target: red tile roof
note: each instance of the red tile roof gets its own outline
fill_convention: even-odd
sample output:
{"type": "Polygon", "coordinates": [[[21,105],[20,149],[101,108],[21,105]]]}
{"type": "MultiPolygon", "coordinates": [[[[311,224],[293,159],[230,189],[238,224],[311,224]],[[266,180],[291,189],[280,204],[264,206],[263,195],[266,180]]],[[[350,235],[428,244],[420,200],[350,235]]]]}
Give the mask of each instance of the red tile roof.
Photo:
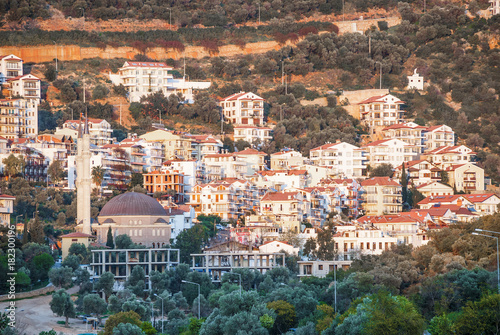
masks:
{"type": "Polygon", "coordinates": [[[238,152],[235,152],[236,155],[262,155],[266,156],[267,154],[265,152],[259,151],[255,149],[249,148],[248,148],[238,152]]]}
{"type": "Polygon", "coordinates": [[[294,201],[296,200],[295,196],[301,192],[268,192],[262,197],[261,202],[268,201],[294,201]]]}
{"type": "Polygon", "coordinates": [[[423,220],[409,216],[401,215],[397,214],[399,215],[388,215],[370,216],[366,215],[357,219],[358,223],[365,223],[369,222],[374,223],[401,223],[416,222],[420,222],[423,220]]]}
{"type": "Polygon", "coordinates": [[[133,67],[150,67],[163,68],[172,69],[172,68],[167,66],[165,63],[159,62],[133,62],[127,61],[126,64],[133,67]]]}
{"type": "MultiPolygon", "coordinates": [[[[359,103],[358,104],[358,105],[365,104],[373,103],[376,102],[385,103],[387,102],[382,99],[390,94],[386,94],[384,95],[378,96],[374,96],[367,99],[359,103]]],[[[396,104],[403,104],[404,102],[399,100],[392,103],[396,104]]]]}
{"type": "Polygon", "coordinates": [[[228,101],[237,100],[241,97],[247,94],[252,94],[256,96],[256,98],[248,98],[248,100],[261,100],[259,101],[265,100],[254,94],[250,92],[240,92],[231,95],[221,100],[224,101],[228,101]]]}

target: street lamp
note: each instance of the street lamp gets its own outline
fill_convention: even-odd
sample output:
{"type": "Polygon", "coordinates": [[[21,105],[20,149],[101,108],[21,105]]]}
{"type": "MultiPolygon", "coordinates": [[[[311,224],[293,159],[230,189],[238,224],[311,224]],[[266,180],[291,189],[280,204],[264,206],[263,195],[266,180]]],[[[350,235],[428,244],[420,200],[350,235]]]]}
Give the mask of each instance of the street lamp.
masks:
{"type": "Polygon", "coordinates": [[[242,294],[241,278],[241,274],[233,272],[230,273],[237,275],[238,277],[239,275],[239,288],[240,298],[242,294]]]}
{"type": "Polygon", "coordinates": [[[33,214],[33,220],[34,220],[36,212],[37,213],[39,213],[38,209],[37,211],[34,211],[33,214]]]}
{"type": "Polygon", "coordinates": [[[154,296],[156,296],[156,297],[161,299],[162,303],[162,333],[164,333],[164,322],[163,317],[164,319],[164,314],[163,303],[164,299],[160,296],[155,293],[154,296]]]}
{"type": "Polygon", "coordinates": [[[80,7],[81,11],[82,9],[83,24],[83,30],[85,30],[85,11],[83,7],[80,7]]]}
{"type": "Polygon", "coordinates": [[[201,303],[200,294],[200,284],[184,280],[182,280],[183,283],[187,283],[197,285],[198,287],[198,319],[202,318],[199,316],[201,315],[200,312],[200,301],[201,303]]]}
{"type": "Polygon", "coordinates": [[[57,50],[57,44],[54,40],[53,42],[55,45],[55,58],[56,72],[58,72],[58,65],[57,50]]]}
{"type": "MultiPolygon", "coordinates": [[[[500,295],[500,279],[499,252],[499,239],[498,237],[484,234],[476,233],[478,232],[473,232],[472,235],[489,237],[492,238],[496,239],[497,253],[497,286],[498,292],[500,295]]],[[[496,233],[499,234],[498,232],[490,231],[486,230],[476,229],[477,231],[486,232],[496,233]]]]}
{"type": "Polygon", "coordinates": [[[380,80],[379,89],[382,89],[382,63],[378,61],[374,62],[380,64],[380,80]]]}
{"type": "Polygon", "coordinates": [[[161,110],[159,109],[156,110],[159,112],[159,119],[160,125],[162,123],[161,116],[161,110]]]}
{"type": "Polygon", "coordinates": [[[16,217],[16,227],[18,223],[18,217],[22,217],[24,215],[22,214],[18,215],[16,217]]]}

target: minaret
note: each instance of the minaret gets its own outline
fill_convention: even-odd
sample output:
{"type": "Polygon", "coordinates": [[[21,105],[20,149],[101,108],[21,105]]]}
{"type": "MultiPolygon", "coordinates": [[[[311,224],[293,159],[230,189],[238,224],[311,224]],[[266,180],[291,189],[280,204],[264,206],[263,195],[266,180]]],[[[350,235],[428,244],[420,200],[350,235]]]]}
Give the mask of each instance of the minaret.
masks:
{"type": "Polygon", "coordinates": [[[76,164],[77,178],[76,182],[77,192],[77,224],[82,226],[82,233],[91,234],[91,206],[90,202],[91,186],[91,178],[90,159],[91,155],[90,148],[90,137],[89,130],[88,119],[86,116],[83,128],[80,121],[78,136],[77,151],[76,164]]]}

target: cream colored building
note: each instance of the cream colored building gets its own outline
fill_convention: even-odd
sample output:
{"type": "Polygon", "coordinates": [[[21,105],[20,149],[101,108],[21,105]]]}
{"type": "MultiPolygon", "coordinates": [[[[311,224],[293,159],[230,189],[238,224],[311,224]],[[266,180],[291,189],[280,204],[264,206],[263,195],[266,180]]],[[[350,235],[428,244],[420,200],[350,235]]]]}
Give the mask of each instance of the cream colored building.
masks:
{"type": "Polygon", "coordinates": [[[310,159],[314,165],[332,168],[335,174],[347,178],[358,178],[366,175],[366,157],[364,150],[358,147],[345,142],[338,141],[335,143],[328,143],[310,150],[310,159]]]}
{"type": "Polygon", "coordinates": [[[285,150],[272,154],[270,159],[271,161],[271,170],[279,170],[290,169],[293,167],[303,165],[305,160],[301,153],[293,150],[285,150]]]}
{"type": "Polygon", "coordinates": [[[417,190],[421,193],[426,197],[430,196],[445,195],[453,195],[454,191],[452,187],[448,185],[435,181],[423,184],[417,186],[417,190]]]}
{"type": "Polygon", "coordinates": [[[186,160],[191,159],[193,150],[191,143],[191,139],[183,134],[165,130],[155,130],[140,136],[139,137],[149,142],[159,142],[163,144],[164,153],[167,160],[178,159],[186,160]]]}
{"type": "Polygon", "coordinates": [[[73,233],[67,234],[61,236],[62,254],[62,260],[64,260],[69,254],[69,250],[72,244],[83,244],[87,249],[92,242],[92,241],[96,239],[96,237],[95,236],[79,232],[75,232],[73,233]]]}
{"type": "Polygon", "coordinates": [[[10,216],[13,212],[14,202],[16,198],[13,196],[2,194],[0,194],[0,225],[5,227],[11,224],[10,216]]]}
{"type": "MultiPolygon", "coordinates": [[[[90,139],[91,143],[95,145],[100,146],[113,143],[112,133],[113,131],[109,122],[103,119],[89,118],[88,121],[89,125],[89,129],[90,139]]],[[[62,128],[56,128],[55,136],[69,136],[73,138],[77,138],[78,128],[81,122],[80,120],[68,120],[63,124],[62,128]]]]}
{"type": "Polygon", "coordinates": [[[28,137],[36,137],[38,134],[38,102],[34,100],[20,98],[18,99],[10,99],[0,100],[0,135],[8,139],[14,139],[28,137]]]}
{"type": "Polygon", "coordinates": [[[260,214],[272,217],[282,228],[285,231],[292,231],[297,233],[300,232],[300,223],[310,215],[310,202],[303,198],[302,194],[299,192],[268,192],[260,199],[260,214]]]}
{"type": "Polygon", "coordinates": [[[259,142],[262,144],[272,139],[272,134],[271,136],[272,129],[267,127],[260,127],[253,125],[235,125],[234,128],[234,141],[243,140],[249,143],[253,144],[259,142]]]}
{"type": "Polygon", "coordinates": [[[374,141],[362,147],[366,152],[367,163],[373,168],[383,164],[390,164],[394,168],[400,165],[404,162],[409,162],[418,159],[420,154],[415,147],[397,139],[386,139],[384,140],[374,141]]]}
{"type": "Polygon", "coordinates": [[[218,104],[222,107],[222,111],[225,121],[231,123],[239,125],[250,125],[261,126],[264,122],[264,99],[256,94],[249,92],[240,92],[231,95],[221,100],[218,104]]]}
{"type": "Polygon", "coordinates": [[[457,146],[442,146],[432,150],[426,152],[423,158],[434,164],[442,169],[448,168],[449,166],[471,162],[476,153],[471,149],[463,145],[457,146]]]}
{"type": "Polygon", "coordinates": [[[366,193],[364,195],[365,199],[364,208],[366,215],[373,215],[396,214],[402,211],[402,198],[401,191],[402,189],[400,184],[392,180],[388,177],[374,177],[361,182],[361,185],[364,189],[366,193]]]}
{"type": "Polygon", "coordinates": [[[8,79],[8,88],[11,97],[20,96],[31,101],[32,103],[37,104],[40,102],[41,96],[41,80],[37,77],[31,74],[28,74],[8,79]]]}
{"type": "Polygon", "coordinates": [[[454,185],[456,190],[459,192],[461,191],[470,192],[484,191],[485,188],[484,183],[484,170],[478,166],[469,162],[470,163],[463,164],[451,165],[444,169],[444,170],[448,175],[450,185],[454,185]]]}
{"type": "Polygon", "coordinates": [[[23,75],[23,60],[19,57],[11,54],[4,56],[0,56],[0,84],[4,83],[8,79],[17,77],[23,75]]]}
{"type": "Polygon", "coordinates": [[[374,96],[359,103],[360,109],[361,123],[369,127],[370,130],[374,131],[377,127],[388,126],[400,123],[403,123],[405,111],[401,108],[405,103],[398,98],[390,94],[379,96],[374,96]]]}

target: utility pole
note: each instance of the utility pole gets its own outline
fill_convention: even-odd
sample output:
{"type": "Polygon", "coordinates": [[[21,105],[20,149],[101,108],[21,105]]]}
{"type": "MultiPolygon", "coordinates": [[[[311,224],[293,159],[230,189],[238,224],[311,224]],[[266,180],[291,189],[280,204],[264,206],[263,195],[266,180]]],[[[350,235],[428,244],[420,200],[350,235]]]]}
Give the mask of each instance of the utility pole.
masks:
{"type": "Polygon", "coordinates": [[[280,121],[283,121],[283,105],[280,105],[280,121]]]}
{"type": "Polygon", "coordinates": [[[259,15],[258,13],[259,27],[261,23],[261,14],[260,7],[260,3],[258,4],[259,8],[259,15]]]}
{"type": "Polygon", "coordinates": [[[282,81],[282,87],[284,84],[284,60],[282,60],[282,79],[281,77],[282,81]]]}
{"type": "Polygon", "coordinates": [[[369,55],[371,59],[371,35],[369,35],[369,55]]]}
{"type": "Polygon", "coordinates": [[[53,42],[55,45],[55,58],[56,72],[58,72],[58,60],[57,55],[58,57],[57,52],[57,44],[54,40],[53,42]]]}

